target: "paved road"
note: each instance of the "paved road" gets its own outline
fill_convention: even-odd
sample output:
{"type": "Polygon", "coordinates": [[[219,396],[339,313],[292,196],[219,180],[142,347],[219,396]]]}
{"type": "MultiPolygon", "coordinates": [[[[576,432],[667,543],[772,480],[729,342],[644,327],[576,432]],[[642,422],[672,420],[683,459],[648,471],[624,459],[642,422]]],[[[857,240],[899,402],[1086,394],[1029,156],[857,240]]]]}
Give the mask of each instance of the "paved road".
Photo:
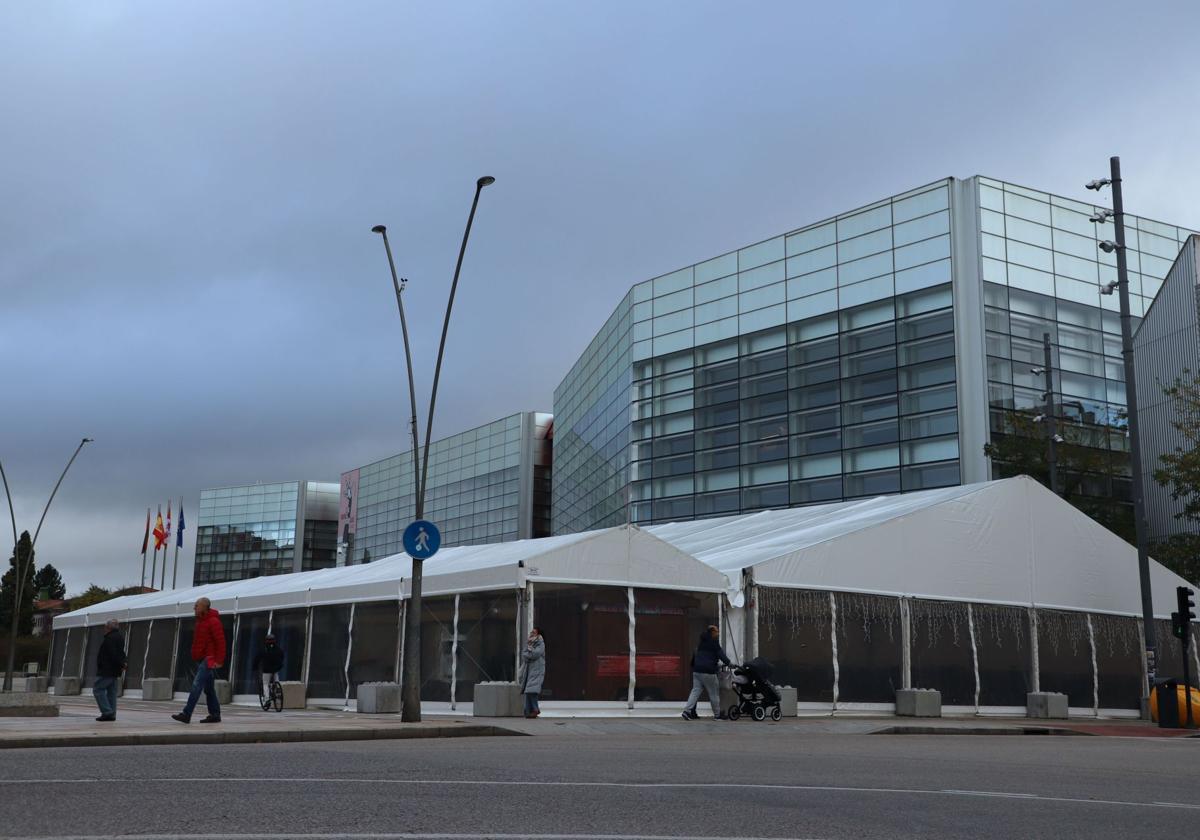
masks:
{"type": "Polygon", "coordinates": [[[802,838],[945,837],[1143,837],[1200,835],[1200,787],[1188,780],[1200,764],[1200,740],[1045,736],[897,736],[817,733],[778,729],[776,738],[748,737],[742,725],[699,724],[693,737],[609,734],[352,743],[12,750],[0,756],[0,836],[308,836],[798,837],[802,838]]]}

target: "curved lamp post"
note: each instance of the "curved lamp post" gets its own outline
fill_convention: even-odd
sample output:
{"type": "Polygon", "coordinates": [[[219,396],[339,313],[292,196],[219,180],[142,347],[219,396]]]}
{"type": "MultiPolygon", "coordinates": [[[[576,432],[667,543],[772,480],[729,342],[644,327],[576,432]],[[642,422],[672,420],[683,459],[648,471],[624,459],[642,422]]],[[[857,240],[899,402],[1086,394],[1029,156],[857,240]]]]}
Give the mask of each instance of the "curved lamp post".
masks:
{"type": "MultiPolygon", "coordinates": [[[[415,519],[423,518],[428,466],[434,411],[449,322],[466,249],[482,189],[494,183],[495,177],[485,176],[478,179],[474,196],[457,260],[444,319],[432,385],[423,452],[418,460],[418,440],[415,390],[404,309],[401,300],[402,287],[397,277],[384,225],[376,225],[372,231],[383,235],[393,279],[404,337],[412,410],[413,465],[416,497],[415,502],[415,519]]],[[[420,672],[420,621],[422,606],[422,559],[412,558],[411,589],[408,607],[405,612],[402,695],[402,721],[417,722],[421,721],[420,698],[421,677],[420,672]]]]}
{"type": "MultiPolygon", "coordinates": [[[[17,536],[15,517],[6,477],[3,480],[9,506],[14,538],[14,556],[16,560],[15,577],[15,594],[6,670],[2,690],[11,691],[15,664],[16,640],[19,624],[21,598],[26,576],[32,573],[34,562],[34,549],[49,508],[68,471],[84,445],[94,440],[86,437],[82,439],[61,473],[44,507],[32,539],[26,567],[22,571],[19,553],[19,540],[17,536]]],[[[0,467],[0,477],[3,477],[3,471],[0,467]]]]}

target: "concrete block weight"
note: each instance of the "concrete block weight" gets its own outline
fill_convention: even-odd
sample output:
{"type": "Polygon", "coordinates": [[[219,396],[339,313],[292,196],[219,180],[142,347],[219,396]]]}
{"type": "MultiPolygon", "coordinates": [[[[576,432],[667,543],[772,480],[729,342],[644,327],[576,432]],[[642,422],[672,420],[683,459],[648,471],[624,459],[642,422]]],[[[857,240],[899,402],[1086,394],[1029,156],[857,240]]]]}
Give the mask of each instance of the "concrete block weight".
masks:
{"type": "Polygon", "coordinates": [[[1068,719],[1068,698],[1065,694],[1049,692],[1027,693],[1027,716],[1031,718],[1046,719],[1068,719]]]}
{"type": "Polygon", "coordinates": [[[172,681],[168,678],[148,678],[143,681],[142,692],[142,699],[160,701],[171,700],[173,695],[172,681]]]}
{"type": "Polygon", "coordinates": [[[796,717],[798,714],[798,689],[788,686],[777,686],[776,689],[780,695],[780,708],[782,716],[787,717],[796,717]]]}
{"type": "Polygon", "coordinates": [[[932,689],[901,689],[896,691],[896,715],[912,717],[941,717],[942,707],[940,691],[932,689]]]}
{"type": "Polygon", "coordinates": [[[299,681],[282,681],[280,684],[283,690],[283,709],[302,709],[306,708],[307,687],[306,683],[299,681]]]}
{"type": "Polygon", "coordinates": [[[76,696],[81,694],[81,681],[78,677],[60,676],[54,680],[55,696],[76,696]]]}
{"type": "Polygon", "coordinates": [[[46,693],[48,690],[48,678],[43,676],[41,677],[27,677],[25,680],[25,693],[46,693]]]}
{"type": "Polygon", "coordinates": [[[523,716],[524,706],[518,683],[512,682],[484,682],[474,685],[473,716],[482,717],[514,717],[523,716]]]}
{"type": "Polygon", "coordinates": [[[226,705],[231,704],[233,700],[232,683],[227,680],[214,680],[214,686],[217,696],[219,704],[226,705]]]}
{"type": "Polygon", "coordinates": [[[399,714],[401,710],[401,692],[399,684],[395,682],[368,682],[359,684],[357,690],[357,712],[364,714],[399,714]]]}

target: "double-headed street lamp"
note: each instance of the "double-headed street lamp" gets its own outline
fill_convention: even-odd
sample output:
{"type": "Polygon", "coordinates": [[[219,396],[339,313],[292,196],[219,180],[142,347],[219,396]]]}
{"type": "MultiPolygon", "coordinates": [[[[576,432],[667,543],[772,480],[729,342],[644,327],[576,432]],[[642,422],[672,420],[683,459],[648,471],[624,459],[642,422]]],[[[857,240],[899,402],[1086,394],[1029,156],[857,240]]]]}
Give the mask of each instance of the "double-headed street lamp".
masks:
{"type": "Polygon", "coordinates": [[[15,570],[13,613],[6,670],[2,690],[12,691],[16,649],[16,639],[19,627],[20,607],[26,577],[31,575],[34,565],[34,549],[48,510],[67,472],[85,444],[94,440],[86,437],[82,439],[61,473],[45,505],[32,539],[28,558],[24,570],[22,567],[12,498],[2,466],[0,464],[0,479],[2,479],[8,502],[13,533],[15,570]]]}
{"type": "MultiPolygon", "coordinates": [[[[432,384],[423,454],[420,450],[414,376],[411,351],[402,296],[407,281],[398,278],[385,225],[377,225],[371,229],[383,237],[401,321],[409,387],[411,418],[412,456],[414,476],[414,520],[423,519],[430,446],[435,405],[449,322],[466,249],[482,189],[495,182],[495,177],[485,176],[477,179],[475,192],[459,252],[446,309],[432,384]]],[[[420,700],[421,677],[420,672],[420,619],[422,607],[422,559],[413,556],[409,603],[405,613],[405,626],[403,636],[402,721],[417,722],[421,721],[420,700]]]]}
{"type": "Polygon", "coordinates": [[[1101,287],[1101,294],[1111,295],[1115,289],[1119,294],[1119,300],[1128,429],[1130,444],[1135,531],[1142,612],[1147,682],[1145,696],[1150,696],[1156,676],[1156,642],[1146,529],[1144,493],[1132,332],[1132,321],[1129,293],[1120,158],[1114,155],[1110,160],[1110,177],[1089,182],[1085,188],[1098,192],[1106,186],[1112,186],[1113,210],[1100,209],[1090,220],[1101,225],[1111,220],[1115,228],[1115,241],[1103,240],[1097,244],[1105,253],[1116,254],[1117,280],[1101,287]]]}

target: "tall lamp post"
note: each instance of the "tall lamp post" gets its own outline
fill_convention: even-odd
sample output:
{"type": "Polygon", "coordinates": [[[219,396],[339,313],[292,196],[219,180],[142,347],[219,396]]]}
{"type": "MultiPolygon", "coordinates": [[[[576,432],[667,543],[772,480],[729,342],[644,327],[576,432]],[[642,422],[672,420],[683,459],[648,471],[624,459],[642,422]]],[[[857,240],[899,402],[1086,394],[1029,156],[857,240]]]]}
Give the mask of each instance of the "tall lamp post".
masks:
{"type": "Polygon", "coordinates": [[[4,691],[12,691],[16,649],[16,639],[19,626],[20,606],[26,576],[31,573],[34,565],[34,549],[49,508],[67,472],[85,444],[93,442],[93,439],[84,437],[81,441],[64,468],[57,481],[43,510],[32,539],[28,558],[24,569],[22,569],[12,498],[1,466],[0,472],[8,499],[14,539],[14,557],[16,561],[13,611],[6,670],[3,686],[4,691]]]}
{"type": "MultiPolygon", "coordinates": [[[[495,182],[495,177],[485,176],[477,179],[475,192],[457,260],[444,319],[431,391],[423,454],[419,452],[415,389],[410,348],[402,296],[403,286],[397,275],[385,226],[377,225],[371,230],[383,236],[394,286],[404,339],[410,396],[415,502],[415,519],[423,519],[429,454],[435,405],[449,323],[463,261],[482,189],[495,182]]],[[[422,559],[413,557],[409,603],[405,615],[402,694],[402,720],[406,722],[421,721],[420,698],[420,621],[422,606],[422,559]]]]}
{"type": "MultiPolygon", "coordinates": [[[[1103,225],[1110,217],[1114,224],[1116,241],[1104,240],[1097,244],[1105,253],[1115,253],[1117,265],[1116,289],[1119,293],[1120,316],[1128,427],[1130,446],[1135,529],[1144,639],[1147,682],[1143,700],[1148,698],[1156,679],[1156,642],[1147,540],[1142,465],[1132,331],[1132,319],[1130,306],[1120,161],[1117,155],[1110,158],[1110,177],[1089,182],[1085,187],[1098,192],[1105,186],[1112,187],[1113,211],[1099,210],[1090,220],[1103,225]]],[[[1102,294],[1111,295],[1115,289],[1110,282],[1100,289],[1102,294]]]]}

